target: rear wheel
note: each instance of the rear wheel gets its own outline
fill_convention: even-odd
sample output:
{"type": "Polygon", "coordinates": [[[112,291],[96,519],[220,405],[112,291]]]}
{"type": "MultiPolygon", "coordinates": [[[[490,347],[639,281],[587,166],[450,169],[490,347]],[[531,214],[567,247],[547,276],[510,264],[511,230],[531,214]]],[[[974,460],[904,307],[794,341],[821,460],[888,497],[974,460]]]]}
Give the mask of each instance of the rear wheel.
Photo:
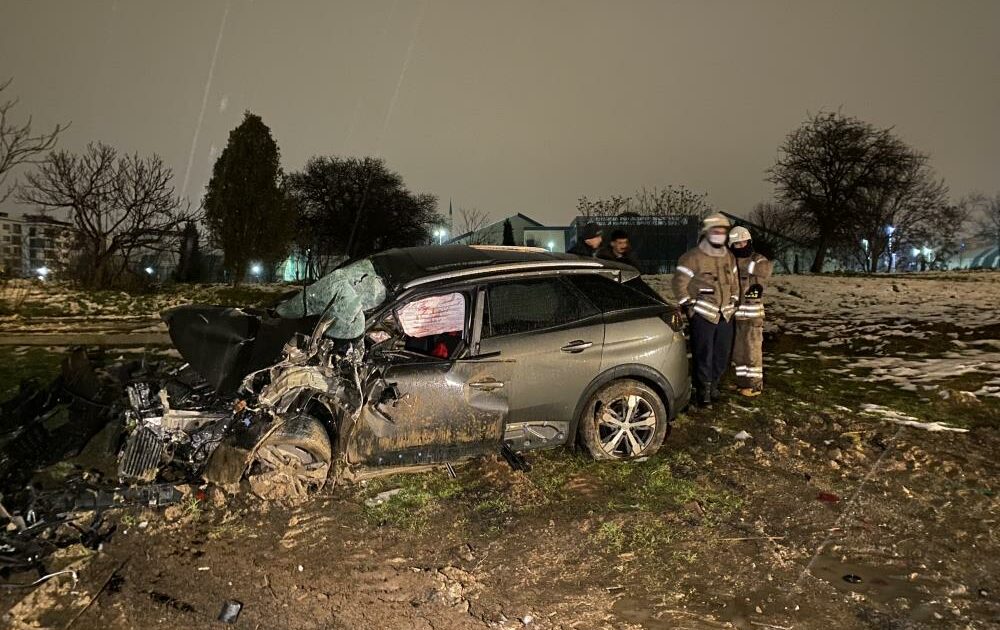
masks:
{"type": "Polygon", "coordinates": [[[262,498],[274,500],[302,498],[324,485],[331,465],[332,449],[328,433],[320,421],[308,415],[292,416],[258,444],[248,477],[252,491],[262,498]]]}
{"type": "Polygon", "coordinates": [[[661,398],[653,389],[641,382],[630,379],[622,379],[606,384],[593,395],[585,406],[580,422],[580,438],[594,458],[600,460],[628,459],[652,455],[659,450],[666,436],[668,428],[668,413],[661,398]]]}

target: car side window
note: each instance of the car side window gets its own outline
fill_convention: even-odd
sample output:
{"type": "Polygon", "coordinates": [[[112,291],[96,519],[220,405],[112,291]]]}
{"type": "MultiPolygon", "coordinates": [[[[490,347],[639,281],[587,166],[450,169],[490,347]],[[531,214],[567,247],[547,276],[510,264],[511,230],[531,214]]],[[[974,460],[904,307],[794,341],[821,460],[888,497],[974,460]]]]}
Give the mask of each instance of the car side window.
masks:
{"type": "Polygon", "coordinates": [[[537,279],[506,281],[488,285],[486,289],[487,297],[484,313],[482,336],[486,338],[539,330],[574,322],[599,314],[599,310],[558,277],[537,279]]]}
{"type": "Polygon", "coordinates": [[[644,294],[636,289],[599,274],[575,274],[567,277],[568,281],[578,289],[604,313],[651,306],[662,306],[663,304],[652,297],[644,294]]]}
{"type": "Polygon", "coordinates": [[[453,292],[422,297],[409,302],[394,311],[402,331],[404,347],[410,351],[443,359],[453,358],[460,350],[465,337],[466,327],[467,296],[463,293],[453,292]]]}

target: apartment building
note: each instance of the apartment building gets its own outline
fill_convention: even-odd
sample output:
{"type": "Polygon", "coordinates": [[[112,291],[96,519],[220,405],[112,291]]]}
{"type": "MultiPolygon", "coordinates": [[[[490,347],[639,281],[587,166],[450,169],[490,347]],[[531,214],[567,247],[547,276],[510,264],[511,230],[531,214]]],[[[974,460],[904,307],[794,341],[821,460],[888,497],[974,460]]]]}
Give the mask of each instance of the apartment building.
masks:
{"type": "Polygon", "coordinates": [[[0,277],[24,277],[45,276],[65,268],[69,263],[73,241],[73,224],[43,215],[24,215],[20,217],[13,217],[4,212],[0,212],[0,277]]]}

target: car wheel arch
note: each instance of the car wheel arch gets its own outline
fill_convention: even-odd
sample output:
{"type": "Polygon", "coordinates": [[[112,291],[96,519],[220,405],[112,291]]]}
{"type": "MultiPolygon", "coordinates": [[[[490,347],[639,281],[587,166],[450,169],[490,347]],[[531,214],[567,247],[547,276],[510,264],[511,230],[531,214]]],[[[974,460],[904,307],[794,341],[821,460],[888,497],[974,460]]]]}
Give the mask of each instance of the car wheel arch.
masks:
{"type": "Polygon", "coordinates": [[[623,364],[608,369],[601,373],[588,384],[577,403],[568,433],[568,444],[575,447],[581,419],[587,401],[603,386],[613,381],[626,378],[639,381],[652,388],[660,397],[667,411],[668,421],[672,421],[677,416],[677,411],[674,400],[674,391],[668,380],[657,370],[649,366],[641,364],[623,364]]]}

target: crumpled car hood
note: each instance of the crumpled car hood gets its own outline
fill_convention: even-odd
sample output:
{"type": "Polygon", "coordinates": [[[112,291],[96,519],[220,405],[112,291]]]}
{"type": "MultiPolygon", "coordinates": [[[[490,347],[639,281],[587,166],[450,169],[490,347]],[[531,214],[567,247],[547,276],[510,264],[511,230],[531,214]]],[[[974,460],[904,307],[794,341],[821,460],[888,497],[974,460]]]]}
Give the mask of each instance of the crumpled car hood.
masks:
{"type": "Polygon", "coordinates": [[[184,360],[219,393],[234,392],[246,374],[268,367],[278,361],[285,344],[297,333],[308,334],[317,321],[316,317],[289,319],[269,316],[265,311],[196,304],[176,307],[160,313],[167,325],[171,341],[184,360]]]}
{"type": "Polygon", "coordinates": [[[205,305],[185,305],[164,311],[161,316],[167,324],[172,342],[185,361],[219,393],[234,392],[247,374],[269,367],[279,361],[284,346],[297,333],[310,336],[322,315],[326,338],[353,340],[364,334],[366,313],[380,306],[387,298],[386,286],[375,270],[369,259],[363,259],[334,271],[282,302],[272,311],[205,305]]]}

